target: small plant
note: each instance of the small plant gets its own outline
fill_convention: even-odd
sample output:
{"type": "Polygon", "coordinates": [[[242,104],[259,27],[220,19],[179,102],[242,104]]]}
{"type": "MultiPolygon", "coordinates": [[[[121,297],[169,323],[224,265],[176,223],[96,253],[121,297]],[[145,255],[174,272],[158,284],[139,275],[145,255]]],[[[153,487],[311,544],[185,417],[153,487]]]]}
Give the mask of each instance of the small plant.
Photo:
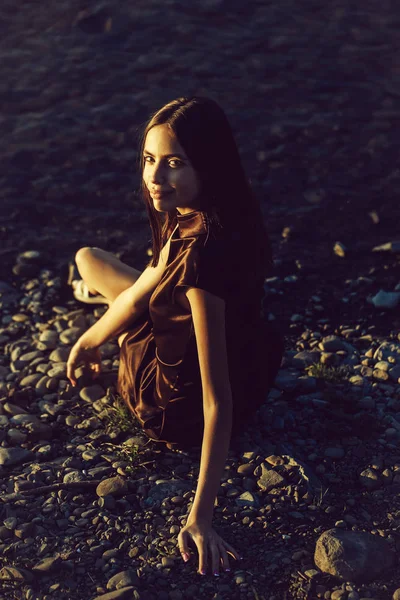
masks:
{"type": "Polygon", "coordinates": [[[307,372],[309,376],[314,377],[318,379],[322,379],[330,383],[340,383],[347,379],[350,374],[350,368],[346,365],[342,365],[338,367],[329,367],[323,364],[319,363],[314,363],[314,364],[306,368],[307,372]]]}
{"type": "Polygon", "coordinates": [[[106,419],[107,421],[106,426],[106,430],[114,429],[118,429],[123,432],[132,431],[134,430],[136,424],[134,418],[120,396],[114,396],[108,388],[107,393],[107,397],[112,400],[112,406],[107,410],[106,419]]]}
{"type": "Polygon", "coordinates": [[[118,448],[118,453],[120,460],[127,462],[129,464],[125,467],[125,471],[129,474],[132,474],[136,469],[140,458],[139,449],[139,445],[123,445],[118,448]]]}

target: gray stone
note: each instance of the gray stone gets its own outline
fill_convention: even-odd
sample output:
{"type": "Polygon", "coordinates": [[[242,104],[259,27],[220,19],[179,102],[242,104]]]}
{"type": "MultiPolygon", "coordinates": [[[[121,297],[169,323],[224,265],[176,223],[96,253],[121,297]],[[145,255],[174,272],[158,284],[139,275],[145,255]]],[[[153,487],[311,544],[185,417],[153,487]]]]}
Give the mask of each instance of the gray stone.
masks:
{"type": "Polygon", "coordinates": [[[278,473],[272,469],[268,469],[264,462],[261,465],[261,475],[258,480],[257,483],[260,489],[265,492],[268,492],[272,489],[281,487],[285,485],[285,481],[283,477],[278,473]]]}
{"type": "Polygon", "coordinates": [[[58,555],[54,557],[49,557],[42,560],[34,566],[32,570],[37,573],[41,573],[45,574],[51,572],[58,571],[61,561],[61,557],[58,555]]]}
{"type": "Polygon", "coordinates": [[[83,481],[87,479],[80,471],[75,470],[69,472],[64,475],[63,479],[63,483],[69,484],[68,483],[83,481]]]}
{"type": "Polygon", "coordinates": [[[145,504],[151,506],[161,502],[165,499],[181,494],[192,489],[190,484],[182,480],[176,479],[169,480],[158,480],[155,485],[151,487],[147,494],[147,498],[145,500],[145,504]]]}
{"type": "Polygon", "coordinates": [[[320,359],[320,352],[302,351],[293,356],[291,363],[294,367],[300,367],[298,368],[309,366],[315,363],[318,363],[320,359]]]}
{"type": "Polygon", "coordinates": [[[56,331],[52,330],[45,330],[40,334],[39,339],[40,349],[45,348],[49,350],[52,350],[56,348],[58,341],[58,335],[56,331]]]}
{"type": "Polygon", "coordinates": [[[349,378],[349,383],[354,386],[360,386],[358,387],[364,386],[364,385],[367,380],[365,379],[360,375],[354,375],[349,378]]]}
{"type": "Polygon", "coordinates": [[[24,433],[17,429],[11,428],[10,428],[7,433],[7,438],[10,444],[13,445],[17,446],[26,442],[27,438],[27,434],[24,433]]]}
{"type": "Polygon", "coordinates": [[[392,342],[385,341],[377,348],[373,356],[374,360],[379,360],[379,361],[383,360],[387,361],[391,357],[396,358],[400,360],[400,344],[392,342]]]}
{"type": "Polygon", "coordinates": [[[338,241],[334,244],[334,245],[333,249],[335,254],[340,257],[343,258],[346,256],[347,249],[346,247],[342,242],[338,241]]]}
{"type": "Polygon", "coordinates": [[[0,526],[0,540],[4,541],[13,537],[14,534],[13,533],[10,529],[5,526],[0,526]]]}
{"type": "Polygon", "coordinates": [[[329,447],[331,448],[326,448],[325,452],[324,453],[325,457],[331,458],[334,459],[340,459],[344,457],[345,455],[345,450],[342,448],[329,447]]]}
{"type": "Polygon", "coordinates": [[[52,439],[53,433],[51,426],[39,420],[36,416],[32,415],[24,414],[19,414],[14,416],[10,419],[10,423],[23,426],[30,434],[30,440],[36,440],[41,439],[45,440],[52,439]]]}
{"type": "Polygon", "coordinates": [[[400,383],[400,365],[397,365],[389,369],[389,377],[394,381],[400,383]]]}
{"type": "Polygon", "coordinates": [[[246,491],[239,496],[235,500],[236,505],[240,506],[244,506],[259,507],[260,504],[258,496],[249,491],[246,491]]]}
{"type": "Polygon", "coordinates": [[[374,369],[372,374],[374,378],[380,381],[386,381],[389,379],[389,375],[386,371],[378,369],[374,369]]]}
{"type": "Polygon", "coordinates": [[[372,251],[375,252],[391,252],[396,253],[400,252],[400,241],[391,241],[381,245],[373,247],[372,251]]]}
{"type": "Polygon", "coordinates": [[[26,364],[30,363],[37,358],[42,358],[44,354],[40,351],[36,350],[20,355],[18,359],[19,362],[28,363],[26,364]]]}
{"type": "Polygon", "coordinates": [[[66,379],[66,370],[67,366],[66,363],[55,363],[52,368],[47,371],[47,376],[50,378],[62,379],[66,379]]]}
{"type": "Polygon", "coordinates": [[[323,533],[317,541],[314,558],[316,566],[323,572],[327,573],[344,581],[353,581],[357,583],[364,583],[373,580],[394,564],[395,556],[388,542],[381,537],[364,532],[357,532],[339,529],[332,529],[323,533]]]}
{"type": "Polygon", "coordinates": [[[99,497],[112,496],[114,497],[121,496],[127,493],[128,489],[127,483],[122,477],[116,476],[104,480],[100,482],[96,489],[96,492],[99,497]]]}
{"type": "Polygon", "coordinates": [[[346,350],[346,342],[337,336],[332,335],[326,337],[319,343],[319,347],[322,351],[327,352],[338,352],[336,351],[346,350]]]}
{"type": "Polygon", "coordinates": [[[32,458],[32,453],[28,450],[16,447],[17,448],[0,448],[0,465],[7,466],[11,466],[19,464],[26,462],[32,458]]]}
{"type": "Polygon", "coordinates": [[[283,391],[291,391],[295,390],[298,385],[298,376],[284,370],[278,371],[278,373],[274,383],[275,387],[283,391]]]}
{"type": "Polygon", "coordinates": [[[135,597],[134,593],[136,588],[132,586],[127,587],[123,588],[106,593],[99,596],[95,596],[93,600],[131,600],[135,597]]]}
{"type": "Polygon", "coordinates": [[[72,327],[65,330],[60,334],[59,338],[61,342],[67,345],[71,345],[75,344],[84,332],[85,330],[81,328],[77,327],[72,327]]]}
{"type": "Polygon", "coordinates": [[[56,363],[67,362],[69,357],[70,352],[70,348],[61,347],[59,347],[55,349],[51,353],[49,357],[49,360],[56,363]]]}
{"type": "Polygon", "coordinates": [[[370,301],[377,309],[384,310],[389,310],[397,307],[400,303],[400,292],[387,292],[381,289],[376,295],[372,297],[370,301]]]}
{"type": "Polygon", "coordinates": [[[26,569],[14,567],[6,566],[0,570],[0,580],[7,581],[24,582],[28,582],[32,581],[33,577],[30,571],[26,570],[26,569]]]}
{"type": "Polygon", "coordinates": [[[374,469],[369,468],[362,471],[359,476],[359,481],[363,487],[369,490],[373,490],[377,489],[381,486],[382,482],[381,476],[380,476],[379,472],[374,469]]]}
{"type": "Polygon", "coordinates": [[[85,387],[81,390],[79,394],[81,399],[87,402],[94,402],[105,396],[105,392],[101,386],[97,384],[85,387]]]}
{"type": "Polygon", "coordinates": [[[108,591],[117,590],[126,587],[131,586],[135,586],[139,585],[139,579],[135,571],[131,569],[127,569],[129,570],[122,571],[116,574],[109,579],[106,586],[108,591]]]}
{"type": "Polygon", "coordinates": [[[26,415],[27,411],[17,405],[12,403],[6,402],[3,407],[6,413],[14,416],[17,415],[26,415]]]}
{"type": "Polygon", "coordinates": [[[42,377],[42,374],[38,373],[37,373],[26,376],[20,382],[20,387],[26,387],[35,386],[42,377]]]}

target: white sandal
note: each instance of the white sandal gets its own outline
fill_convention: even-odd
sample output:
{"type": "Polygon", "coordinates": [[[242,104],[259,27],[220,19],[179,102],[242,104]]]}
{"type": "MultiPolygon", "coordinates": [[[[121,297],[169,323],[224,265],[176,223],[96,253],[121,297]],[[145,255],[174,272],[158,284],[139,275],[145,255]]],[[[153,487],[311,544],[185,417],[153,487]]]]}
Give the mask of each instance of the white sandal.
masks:
{"type": "Polygon", "coordinates": [[[84,303],[91,304],[109,304],[109,301],[105,297],[100,294],[91,294],[87,285],[81,278],[80,280],[73,280],[71,284],[73,289],[73,294],[76,300],[84,303]]]}
{"type": "Polygon", "coordinates": [[[105,297],[100,294],[91,294],[87,285],[82,279],[78,279],[79,273],[74,263],[69,263],[68,283],[72,288],[75,299],[81,302],[91,304],[109,304],[109,301],[105,297]]]}

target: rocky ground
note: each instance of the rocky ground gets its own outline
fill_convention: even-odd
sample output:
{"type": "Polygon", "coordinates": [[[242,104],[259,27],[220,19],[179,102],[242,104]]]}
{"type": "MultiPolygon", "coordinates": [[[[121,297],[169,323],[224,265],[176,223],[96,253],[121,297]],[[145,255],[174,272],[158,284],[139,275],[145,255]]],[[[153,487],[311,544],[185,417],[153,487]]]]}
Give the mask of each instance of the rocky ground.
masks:
{"type": "Polygon", "coordinates": [[[280,600],[325,598],[334,600],[399,599],[400,427],[399,251],[400,183],[398,135],[400,84],[398,17],[390,2],[368,0],[357,6],[342,2],[231,2],[208,0],[193,5],[179,1],[135,3],[66,1],[48,4],[3,0],[0,10],[1,185],[0,344],[0,510],[1,598],[19,600],[121,598],[178,600],[182,598],[280,600]],[[264,316],[277,319],[285,335],[287,352],[274,388],[247,431],[233,441],[215,508],[215,527],[245,558],[219,577],[197,575],[195,555],[184,565],[175,543],[193,498],[199,466],[199,451],[169,450],[143,438],[114,398],[118,351],[114,343],[103,347],[104,372],[95,385],[82,374],[78,390],[68,387],[64,366],[71,344],[105,309],[77,305],[66,284],[68,262],[79,247],[88,244],[111,250],[140,269],[148,258],[150,233],[137,190],[135,167],[138,130],[151,112],[173,97],[195,93],[212,96],[223,105],[232,121],[247,171],[263,206],[276,256],[276,268],[265,284],[264,316]]]}

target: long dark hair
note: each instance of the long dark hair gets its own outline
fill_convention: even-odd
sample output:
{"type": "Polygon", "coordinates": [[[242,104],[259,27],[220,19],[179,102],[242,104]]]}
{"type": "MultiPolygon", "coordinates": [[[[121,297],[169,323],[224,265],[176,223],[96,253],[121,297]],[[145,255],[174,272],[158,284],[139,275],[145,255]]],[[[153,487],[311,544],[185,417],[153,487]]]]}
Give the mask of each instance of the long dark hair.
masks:
{"type": "MultiPolygon", "coordinates": [[[[228,119],[219,105],[209,98],[195,96],[190,98],[182,97],[171,101],[152,115],[141,136],[139,157],[141,174],[144,166],[143,154],[146,137],[150,129],[158,125],[167,124],[175,135],[198,175],[202,188],[202,206],[197,208],[206,212],[210,223],[216,223],[224,229],[240,243],[243,258],[252,262],[256,261],[259,270],[266,275],[272,263],[271,250],[260,205],[255,196],[246,177],[228,119]]],[[[152,234],[153,257],[150,266],[157,266],[161,250],[177,223],[176,210],[168,212],[164,215],[155,209],[150,194],[141,177],[141,191],[149,218],[152,234]]]]}

